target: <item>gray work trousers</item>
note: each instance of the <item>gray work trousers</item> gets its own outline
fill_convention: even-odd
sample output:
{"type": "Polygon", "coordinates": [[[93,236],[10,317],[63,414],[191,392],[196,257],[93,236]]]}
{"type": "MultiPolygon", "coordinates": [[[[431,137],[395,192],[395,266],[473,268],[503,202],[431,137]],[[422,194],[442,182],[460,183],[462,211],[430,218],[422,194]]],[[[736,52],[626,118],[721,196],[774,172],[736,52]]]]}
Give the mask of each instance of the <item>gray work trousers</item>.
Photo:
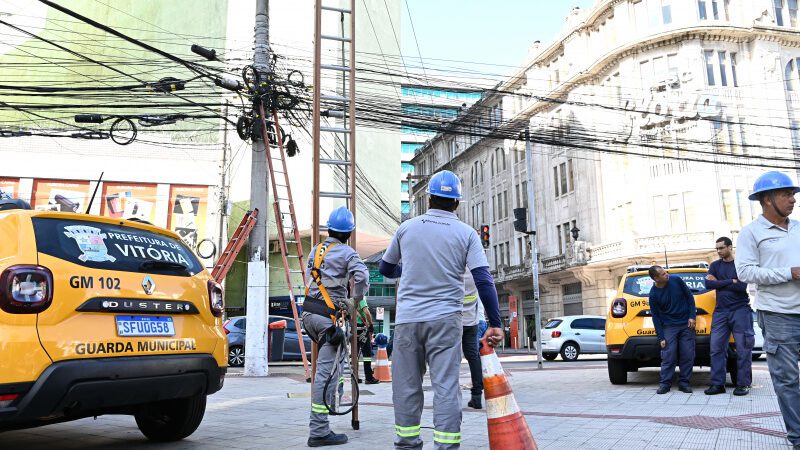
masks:
{"type": "Polygon", "coordinates": [[[767,362],[774,388],[787,431],[787,439],[795,446],[800,445],[800,372],[798,368],[798,352],[800,348],[800,314],[784,314],[765,311],[758,311],[758,321],[764,337],[764,349],[767,354],[767,362]]]}
{"type": "Polygon", "coordinates": [[[392,377],[393,399],[396,431],[395,448],[402,449],[422,449],[423,443],[420,434],[421,417],[424,401],[422,383],[427,364],[430,368],[430,376],[434,394],[433,406],[434,414],[434,444],[436,449],[456,449],[460,447],[460,430],[462,418],[461,406],[462,396],[459,383],[459,375],[461,359],[462,317],[460,312],[432,322],[404,323],[395,325],[392,359],[392,377]]]}
{"type": "MultiPolygon", "coordinates": [[[[310,419],[310,438],[325,437],[330,433],[329,416],[328,410],[323,399],[324,386],[334,369],[336,352],[337,348],[329,343],[319,346],[314,381],[312,392],[310,419]]],[[[302,317],[302,325],[308,335],[317,342],[332,324],[330,318],[305,312],[302,317]]],[[[335,398],[337,383],[332,382],[327,393],[327,404],[332,405],[335,398]]]]}

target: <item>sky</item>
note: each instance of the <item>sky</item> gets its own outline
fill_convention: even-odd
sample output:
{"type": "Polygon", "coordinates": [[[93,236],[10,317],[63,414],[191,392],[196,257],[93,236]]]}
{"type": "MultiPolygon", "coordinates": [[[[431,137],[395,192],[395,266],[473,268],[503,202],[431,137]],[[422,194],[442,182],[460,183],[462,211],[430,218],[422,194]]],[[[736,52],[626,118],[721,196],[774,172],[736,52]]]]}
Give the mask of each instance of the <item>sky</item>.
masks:
{"type": "Polygon", "coordinates": [[[496,72],[500,75],[508,74],[524,63],[530,46],[537,39],[546,45],[557,37],[563,30],[566,15],[575,5],[588,10],[596,0],[400,0],[402,19],[402,53],[411,60],[422,55],[424,65],[442,65],[479,68],[486,72],[496,72]],[[471,64],[448,62],[438,60],[473,62],[471,64]]]}

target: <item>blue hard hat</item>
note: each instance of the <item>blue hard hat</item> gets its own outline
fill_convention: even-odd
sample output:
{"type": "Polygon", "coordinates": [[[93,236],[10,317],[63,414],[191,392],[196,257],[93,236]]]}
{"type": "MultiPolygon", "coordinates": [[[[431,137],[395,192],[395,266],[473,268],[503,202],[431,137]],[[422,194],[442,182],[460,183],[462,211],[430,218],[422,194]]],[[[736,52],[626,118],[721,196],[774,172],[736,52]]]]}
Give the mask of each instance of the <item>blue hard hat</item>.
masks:
{"type": "Polygon", "coordinates": [[[380,347],[384,347],[388,345],[388,340],[387,336],[381,333],[378,333],[375,337],[375,344],[380,347]]]}
{"type": "Polygon", "coordinates": [[[346,207],[342,206],[332,211],[327,222],[327,228],[330,230],[340,232],[350,232],[355,229],[354,216],[346,207]]]}
{"type": "Polygon", "coordinates": [[[783,173],[775,171],[771,171],[765,173],[758,177],[754,184],[752,193],[747,198],[752,201],[758,201],[760,193],[780,189],[792,189],[794,194],[800,191],[800,187],[796,186],[792,181],[790,177],[783,173]]]}
{"type": "Polygon", "coordinates": [[[462,198],[461,191],[461,182],[458,176],[452,172],[447,170],[443,170],[433,175],[430,180],[426,191],[428,194],[440,197],[459,200],[462,198]]]}

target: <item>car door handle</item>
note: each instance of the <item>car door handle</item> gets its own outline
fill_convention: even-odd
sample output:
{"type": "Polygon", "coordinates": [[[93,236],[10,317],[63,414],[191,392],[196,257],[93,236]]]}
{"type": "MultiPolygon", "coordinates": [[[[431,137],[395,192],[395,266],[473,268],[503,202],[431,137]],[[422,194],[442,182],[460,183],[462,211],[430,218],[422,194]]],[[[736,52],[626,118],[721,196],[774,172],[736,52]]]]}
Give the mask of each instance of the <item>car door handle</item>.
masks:
{"type": "Polygon", "coordinates": [[[605,334],[601,334],[601,337],[605,337],[605,334]]]}
{"type": "Polygon", "coordinates": [[[582,333],[575,333],[575,335],[579,335],[582,333]]]}

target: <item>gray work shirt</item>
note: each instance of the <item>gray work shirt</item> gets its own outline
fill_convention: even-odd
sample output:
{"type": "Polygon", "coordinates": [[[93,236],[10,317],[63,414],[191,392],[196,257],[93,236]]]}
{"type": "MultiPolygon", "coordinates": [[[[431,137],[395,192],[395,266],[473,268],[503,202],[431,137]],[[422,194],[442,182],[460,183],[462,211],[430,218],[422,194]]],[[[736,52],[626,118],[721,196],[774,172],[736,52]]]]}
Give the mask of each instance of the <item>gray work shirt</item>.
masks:
{"type": "MultiPolygon", "coordinates": [[[[369,285],[369,276],[368,269],[354,249],[334,238],[329,237],[323,242],[323,246],[328,246],[332,244],[337,244],[326,253],[320,268],[322,283],[332,298],[346,298],[350,297],[357,298],[363,297],[367,292],[369,285]],[[353,278],[354,286],[352,295],[348,295],[349,279],[353,278]]],[[[320,247],[316,246],[308,257],[306,272],[306,280],[309,287],[308,296],[318,296],[319,288],[311,276],[311,271],[314,261],[314,251],[318,251],[320,247]]]]}
{"type": "Polygon", "coordinates": [[[478,305],[480,304],[480,300],[474,280],[470,271],[466,270],[464,274],[464,297],[462,319],[462,326],[472,326],[477,325],[479,319],[478,316],[478,305]]]}
{"type": "Polygon", "coordinates": [[[402,273],[399,284],[396,317],[396,324],[432,321],[462,311],[464,295],[464,273],[465,267],[470,270],[480,267],[488,267],[488,263],[476,231],[459,220],[454,213],[431,208],[427,213],[408,220],[402,223],[393,237],[389,246],[383,256],[383,260],[390,264],[402,264],[402,273]]]}
{"type": "Polygon", "coordinates": [[[792,280],[791,267],[800,267],[800,222],[789,219],[788,231],[773,224],[762,215],[742,229],[737,240],[735,266],[740,281],[757,284],[755,304],[755,309],[779,313],[800,314],[800,281],[792,280]]]}

